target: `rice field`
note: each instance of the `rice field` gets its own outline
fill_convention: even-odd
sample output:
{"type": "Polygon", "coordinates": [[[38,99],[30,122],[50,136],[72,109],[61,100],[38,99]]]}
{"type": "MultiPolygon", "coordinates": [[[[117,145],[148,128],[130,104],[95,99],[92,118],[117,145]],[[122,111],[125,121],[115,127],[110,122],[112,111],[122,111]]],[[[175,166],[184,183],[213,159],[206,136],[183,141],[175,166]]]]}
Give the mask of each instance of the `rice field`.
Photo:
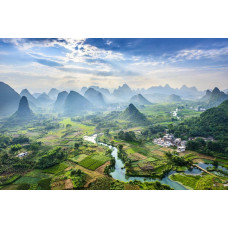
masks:
{"type": "Polygon", "coordinates": [[[110,158],[102,155],[91,155],[89,156],[88,156],[80,162],[79,161],[79,165],[90,170],[94,170],[93,171],[102,165],[106,162],[110,160],[110,158]]]}
{"type": "Polygon", "coordinates": [[[78,155],[70,159],[71,160],[75,162],[80,162],[88,156],[89,155],[83,154],[79,154],[81,155],[78,155]]]}
{"type": "Polygon", "coordinates": [[[43,170],[44,173],[54,174],[59,173],[63,171],[68,167],[68,165],[64,163],[59,163],[61,164],[58,164],[49,168],[43,170]]]}

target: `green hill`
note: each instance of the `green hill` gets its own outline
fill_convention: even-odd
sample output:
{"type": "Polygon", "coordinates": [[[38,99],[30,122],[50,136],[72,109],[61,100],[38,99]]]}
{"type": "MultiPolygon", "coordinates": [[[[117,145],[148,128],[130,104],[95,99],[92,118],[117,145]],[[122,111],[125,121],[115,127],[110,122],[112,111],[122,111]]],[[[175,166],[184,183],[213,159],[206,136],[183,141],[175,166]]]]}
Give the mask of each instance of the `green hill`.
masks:
{"type": "Polygon", "coordinates": [[[217,107],[211,108],[204,112],[200,115],[200,125],[203,126],[210,128],[214,127],[217,128],[221,128],[221,130],[226,130],[228,133],[228,100],[225,100],[224,102],[217,107]]]}
{"type": "Polygon", "coordinates": [[[146,124],[148,121],[144,114],[143,114],[140,112],[139,111],[133,104],[130,104],[125,110],[124,112],[120,114],[120,118],[125,120],[133,122],[142,124],[146,124]]]}
{"type": "Polygon", "coordinates": [[[188,123],[189,130],[190,136],[202,136],[206,137],[211,136],[215,139],[219,140],[223,140],[227,138],[228,136],[228,99],[221,104],[217,107],[211,108],[201,114],[199,118],[187,121],[188,123]]]}

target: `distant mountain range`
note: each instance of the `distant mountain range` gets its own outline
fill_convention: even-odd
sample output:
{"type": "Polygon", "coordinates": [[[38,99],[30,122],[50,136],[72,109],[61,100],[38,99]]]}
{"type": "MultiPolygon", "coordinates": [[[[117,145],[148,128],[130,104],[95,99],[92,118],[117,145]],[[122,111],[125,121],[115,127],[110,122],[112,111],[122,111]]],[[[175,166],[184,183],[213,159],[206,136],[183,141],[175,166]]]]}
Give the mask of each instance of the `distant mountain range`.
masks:
{"type": "Polygon", "coordinates": [[[127,84],[123,84],[123,86],[119,86],[117,90],[116,88],[113,92],[113,96],[123,101],[127,101],[135,94],[127,84]]]}
{"type": "Polygon", "coordinates": [[[179,96],[184,99],[198,99],[204,95],[205,93],[204,91],[200,91],[195,87],[188,87],[184,84],[180,89],[176,88],[171,88],[167,83],[164,87],[162,86],[153,86],[147,89],[142,89],[132,90],[127,84],[123,84],[123,86],[121,86],[117,89],[113,91],[113,96],[121,99],[126,101],[127,100],[134,95],[140,94],[144,96],[146,98],[150,100],[150,102],[160,103],[161,102],[167,100],[169,95],[175,95],[179,96]]]}
{"type": "Polygon", "coordinates": [[[17,110],[21,97],[24,96],[27,98],[29,105],[33,110],[41,113],[46,110],[69,114],[74,114],[83,113],[86,111],[114,110],[118,110],[131,103],[134,105],[151,105],[151,103],[174,102],[180,102],[185,99],[190,99],[194,97],[194,101],[200,102],[206,108],[217,106],[225,100],[228,99],[228,95],[217,88],[214,88],[213,91],[208,90],[206,91],[199,91],[194,87],[183,86],[179,89],[173,89],[168,84],[165,86],[155,86],[148,88],[150,89],[132,90],[126,83],[120,86],[111,93],[108,89],[98,87],[98,86],[83,87],[81,91],[83,94],[73,91],[68,92],[64,91],[60,92],[54,88],[51,89],[48,94],[44,93],[31,94],[28,89],[23,89],[19,95],[15,90],[8,85],[0,81],[0,116],[12,115],[17,110]]]}
{"type": "Polygon", "coordinates": [[[206,91],[206,95],[204,97],[203,96],[201,100],[207,103],[207,106],[208,108],[217,106],[223,102],[224,101],[228,99],[228,95],[221,91],[216,87],[215,87],[212,92],[209,90],[206,91]]]}
{"type": "Polygon", "coordinates": [[[168,95],[155,93],[156,94],[146,94],[144,95],[150,102],[155,103],[171,102],[180,102],[182,101],[181,97],[175,94],[168,95]]]}
{"type": "Polygon", "coordinates": [[[205,93],[202,91],[198,91],[196,87],[188,87],[185,85],[183,85],[180,89],[176,88],[177,89],[171,88],[167,83],[164,87],[160,86],[155,86],[151,87],[148,89],[143,91],[144,94],[156,94],[171,95],[173,94],[181,96],[182,98],[189,99],[194,99],[199,98],[205,93]]]}

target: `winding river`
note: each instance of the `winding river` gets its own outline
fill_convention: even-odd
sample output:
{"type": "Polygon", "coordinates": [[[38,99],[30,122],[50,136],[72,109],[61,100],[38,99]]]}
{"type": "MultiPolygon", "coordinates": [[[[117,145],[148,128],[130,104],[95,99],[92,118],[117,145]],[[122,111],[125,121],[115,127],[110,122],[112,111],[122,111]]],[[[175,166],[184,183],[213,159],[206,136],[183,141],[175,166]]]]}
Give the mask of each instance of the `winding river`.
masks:
{"type": "MultiPolygon", "coordinates": [[[[91,136],[84,136],[84,140],[97,144],[109,147],[112,151],[111,155],[115,158],[115,167],[114,171],[109,174],[114,178],[114,179],[125,182],[133,181],[135,180],[145,182],[150,182],[159,181],[160,183],[169,185],[172,188],[176,190],[187,190],[184,186],[170,179],[169,176],[177,172],[175,171],[170,171],[166,176],[161,179],[156,179],[145,177],[130,177],[126,175],[126,169],[124,168],[124,164],[122,160],[118,157],[118,149],[115,147],[113,147],[104,143],[98,142],[96,141],[97,137],[97,134],[95,134],[91,136]]],[[[203,171],[197,168],[193,168],[190,170],[186,170],[184,173],[188,174],[197,175],[201,174],[202,172],[203,171]]],[[[199,166],[205,169],[208,167],[212,167],[213,165],[212,164],[198,163],[199,166]]],[[[225,167],[219,166],[217,167],[221,169],[224,171],[228,172],[228,171],[225,167]]]]}
{"type": "MultiPolygon", "coordinates": [[[[166,184],[170,186],[172,188],[176,190],[186,190],[186,188],[180,184],[169,179],[169,176],[174,173],[176,172],[174,171],[172,171],[168,173],[168,175],[161,179],[156,179],[145,177],[128,177],[126,174],[126,169],[124,168],[124,164],[122,160],[119,158],[118,157],[118,149],[109,145],[102,143],[98,142],[99,145],[101,145],[109,147],[112,151],[111,155],[115,158],[115,167],[114,171],[109,174],[114,178],[114,179],[125,182],[132,181],[136,180],[144,182],[151,182],[158,181],[162,183],[162,184],[166,184]]],[[[97,134],[96,134],[92,136],[84,136],[84,140],[89,141],[93,143],[96,143],[97,134]]]]}

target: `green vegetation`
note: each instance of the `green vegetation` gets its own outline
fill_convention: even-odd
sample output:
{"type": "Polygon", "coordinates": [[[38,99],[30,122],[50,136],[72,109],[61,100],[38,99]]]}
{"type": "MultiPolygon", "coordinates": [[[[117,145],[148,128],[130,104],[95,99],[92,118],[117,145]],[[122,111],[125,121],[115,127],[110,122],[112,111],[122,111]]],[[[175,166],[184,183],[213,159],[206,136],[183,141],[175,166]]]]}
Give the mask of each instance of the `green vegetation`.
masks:
{"type": "Polygon", "coordinates": [[[118,157],[123,161],[127,176],[158,178],[163,178],[171,171],[178,172],[170,176],[171,180],[175,181],[191,189],[224,189],[228,180],[226,169],[222,170],[220,165],[228,168],[227,102],[222,103],[219,107],[208,110],[201,114],[189,107],[199,104],[188,101],[181,101],[177,103],[170,103],[130,106],[126,108],[125,103],[122,111],[101,112],[97,113],[93,112],[77,116],[65,117],[55,114],[40,115],[35,119],[23,125],[3,124],[0,130],[0,189],[28,189],[32,190],[65,189],[138,189],[170,189],[170,187],[157,182],[123,182],[115,180],[109,175],[115,170],[115,159],[111,156],[112,150],[105,146],[95,144],[84,140],[84,136],[90,136],[96,133],[99,134],[97,140],[118,148],[118,157]],[[187,151],[182,153],[176,153],[176,147],[170,148],[162,147],[153,143],[154,138],[163,137],[167,131],[175,136],[187,141],[187,151]],[[214,176],[203,173],[199,175],[192,175],[184,173],[194,164],[199,162],[210,163],[214,165],[208,169],[214,176]],[[179,108],[178,115],[182,120],[176,118],[170,113],[179,108]],[[23,157],[16,156],[22,152],[29,152],[23,157]],[[206,139],[202,137],[213,137],[214,140],[206,139]]]}
{"type": "Polygon", "coordinates": [[[88,156],[80,162],[79,161],[79,165],[91,170],[95,170],[96,169],[102,165],[106,162],[110,160],[110,158],[102,155],[91,155],[89,156],[88,156]]]}
{"type": "Polygon", "coordinates": [[[226,189],[222,183],[221,179],[220,179],[217,177],[211,175],[205,174],[207,175],[196,175],[178,174],[177,173],[170,176],[171,181],[172,180],[182,184],[187,188],[197,190],[219,190],[226,189]]]}
{"type": "Polygon", "coordinates": [[[146,190],[168,190],[172,189],[167,185],[164,185],[157,181],[155,182],[143,182],[143,183],[139,181],[129,182],[125,182],[117,181],[107,177],[103,177],[105,178],[100,178],[98,179],[90,185],[89,189],[92,190],[139,190],[137,189],[146,190]]]}
{"type": "Polygon", "coordinates": [[[49,151],[49,152],[41,157],[38,163],[38,167],[42,169],[44,169],[52,166],[59,163],[65,158],[65,154],[62,152],[60,147],[58,147],[54,149],[49,151]]]}
{"type": "Polygon", "coordinates": [[[28,190],[30,187],[30,185],[26,183],[21,183],[23,184],[18,185],[17,190],[28,190]]]}
{"type": "Polygon", "coordinates": [[[184,139],[188,139],[190,137],[212,137],[217,140],[215,142],[211,141],[206,142],[202,139],[197,139],[193,141],[188,141],[188,149],[195,150],[201,153],[221,157],[227,158],[228,154],[228,139],[227,141],[228,135],[228,99],[221,104],[217,107],[209,109],[201,114],[199,118],[192,118],[187,120],[181,124],[177,125],[169,125],[169,131],[173,133],[176,137],[180,137],[184,139]]]}
{"type": "Polygon", "coordinates": [[[49,168],[43,170],[44,173],[48,173],[53,174],[60,173],[61,172],[68,167],[65,163],[61,163],[59,164],[58,164],[49,168]]]}
{"type": "Polygon", "coordinates": [[[145,115],[140,112],[133,104],[130,104],[122,114],[121,112],[120,119],[122,119],[127,120],[135,123],[139,123],[143,125],[147,124],[148,122],[148,121],[145,115]]]}
{"type": "Polygon", "coordinates": [[[15,184],[37,184],[41,179],[38,177],[32,177],[24,176],[20,178],[16,181],[15,180],[15,184]]]}
{"type": "Polygon", "coordinates": [[[51,178],[47,178],[49,179],[43,179],[38,182],[38,189],[43,190],[50,190],[51,189],[50,185],[51,181],[51,178]]]}
{"type": "Polygon", "coordinates": [[[170,176],[171,181],[172,180],[180,183],[190,189],[195,189],[196,187],[197,182],[198,182],[201,177],[197,175],[196,176],[184,174],[179,174],[177,173],[170,176]]]}

